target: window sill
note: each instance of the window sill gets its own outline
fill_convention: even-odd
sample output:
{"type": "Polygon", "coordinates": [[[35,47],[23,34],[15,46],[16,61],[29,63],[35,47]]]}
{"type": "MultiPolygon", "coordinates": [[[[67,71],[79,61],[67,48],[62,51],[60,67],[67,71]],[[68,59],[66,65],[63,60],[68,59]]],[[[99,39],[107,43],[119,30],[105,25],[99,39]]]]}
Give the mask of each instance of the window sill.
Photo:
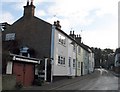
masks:
{"type": "Polygon", "coordinates": [[[67,46],[59,42],[57,43],[65,47],[67,46]]]}
{"type": "Polygon", "coordinates": [[[58,64],[56,65],[65,67],[65,63],[64,65],[62,64],[58,64]]]}

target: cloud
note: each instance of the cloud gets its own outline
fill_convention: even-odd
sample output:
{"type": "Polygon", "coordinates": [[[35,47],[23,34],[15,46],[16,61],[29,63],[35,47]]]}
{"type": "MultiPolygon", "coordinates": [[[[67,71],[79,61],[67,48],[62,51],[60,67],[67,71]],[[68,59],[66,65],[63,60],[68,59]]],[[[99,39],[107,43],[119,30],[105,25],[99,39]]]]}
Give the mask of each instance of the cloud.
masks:
{"type": "Polygon", "coordinates": [[[70,23],[69,23],[70,25],[68,26],[76,24],[75,25],[75,26],[82,25],[86,25],[86,26],[91,24],[95,21],[96,21],[94,17],[91,17],[91,15],[94,15],[90,12],[95,11],[95,15],[93,16],[100,17],[105,16],[107,14],[115,15],[116,18],[117,10],[117,6],[118,0],[54,0],[55,4],[54,6],[49,7],[48,12],[48,13],[52,15],[57,15],[55,16],[61,19],[65,19],[66,17],[67,21],[68,19],[70,23]]]}
{"type": "Polygon", "coordinates": [[[2,12],[2,15],[0,15],[0,23],[5,22],[7,22],[11,24],[15,21],[14,17],[11,13],[7,12],[2,12]]]}
{"type": "Polygon", "coordinates": [[[37,10],[35,13],[36,16],[39,17],[46,16],[47,15],[45,11],[43,10],[37,10]]]}
{"type": "Polygon", "coordinates": [[[92,47],[99,47],[103,49],[108,48],[114,49],[118,47],[118,34],[117,27],[115,28],[110,28],[112,29],[108,28],[107,28],[103,30],[100,30],[96,29],[98,30],[87,31],[83,31],[82,36],[82,41],[86,44],[92,47]]]}

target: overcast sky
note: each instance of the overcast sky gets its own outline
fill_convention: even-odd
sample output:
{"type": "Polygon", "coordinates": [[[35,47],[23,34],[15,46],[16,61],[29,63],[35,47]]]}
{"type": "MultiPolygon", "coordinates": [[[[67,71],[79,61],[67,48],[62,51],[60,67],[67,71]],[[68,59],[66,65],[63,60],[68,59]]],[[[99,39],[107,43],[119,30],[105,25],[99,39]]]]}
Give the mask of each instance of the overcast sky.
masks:
{"type": "MultiPolygon", "coordinates": [[[[70,31],[74,30],[75,32],[75,34],[80,34],[82,38],[82,42],[91,47],[97,47],[103,49],[107,48],[116,49],[118,46],[118,1],[120,1],[120,0],[33,0],[36,7],[35,10],[35,16],[39,17],[39,18],[44,20],[52,24],[53,24],[54,21],[59,20],[60,20],[61,26],[62,26],[62,30],[69,34],[70,31]]],[[[23,6],[25,6],[27,1],[28,0],[2,0],[0,4],[1,8],[0,15],[0,23],[3,22],[7,22],[10,24],[14,23],[16,20],[23,16],[23,6]]]]}

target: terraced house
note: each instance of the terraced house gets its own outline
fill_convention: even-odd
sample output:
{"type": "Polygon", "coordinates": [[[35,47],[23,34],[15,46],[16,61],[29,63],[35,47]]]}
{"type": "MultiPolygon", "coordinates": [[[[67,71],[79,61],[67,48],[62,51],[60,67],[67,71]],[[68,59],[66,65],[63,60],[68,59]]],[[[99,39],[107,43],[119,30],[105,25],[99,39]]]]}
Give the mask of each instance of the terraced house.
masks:
{"type": "Polygon", "coordinates": [[[81,43],[81,37],[74,34],[71,30],[69,35],[64,32],[61,28],[60,21],[55,21],[53,25],[45,21],[34,16],[35,11],[35,7],[32,2],[27,1],[27,5],[25,6],[24,7],[24,12],[22,17],[16,21],[11,25],[7,26],[5,30],[2,32],[3,52],[3,68],[7,70],[3,71],[4,74],[15,75],[17,80],[15,81],[19,82],[20,81],[24,86],[28,86],[32,85],[34,81],[40,77],[43,77],[43,80],[46,81],[51,82],[59,79],[78,76],[84,75],[90,73],[89,70],[93,72],[94,66],[94,59],[93,54],[91,48],[81,43]],[[7,61],[4,57],[4,53],[8,53],[10,57],[7,61]],[[40,74],[40,71],[44,72],[42,73],[44,74],[40,74]]]}

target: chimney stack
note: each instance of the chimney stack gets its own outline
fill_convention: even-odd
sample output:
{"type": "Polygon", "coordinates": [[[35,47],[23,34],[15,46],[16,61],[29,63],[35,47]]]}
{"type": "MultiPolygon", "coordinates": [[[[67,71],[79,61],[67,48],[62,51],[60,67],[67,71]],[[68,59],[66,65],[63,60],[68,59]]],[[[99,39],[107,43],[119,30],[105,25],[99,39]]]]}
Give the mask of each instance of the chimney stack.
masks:
{"type": "Polygon", "coordinates": [[[33,4],[33,0],[31,0],[31,4],[29,4],[29,0],[27,0],[27,4],[28,5],[24,6],[24,15],[22,15],[28,17],[26,18],[33,17],[34,16],[35,10],[35,6],[33,4]]]}
{"type": "Polygon", "coordinates": [[[71,30],[69,36],[71,36],[74,40],[76,36],[75,34],[74,34],[74,29],[72,32],[71,30]]]}
{"type": "Polygon", "coordinates": [[[56,21],[54,21],[54,26],[55,26],[59,29],[61,29],[60,21],[58,19],[56,23],[56,21]]]}
{"type": "Polygon", "coordinates": [[[77,33],[77,37],[76,35],[75,40],[79,43],[81,43],[81,38],[80,34],[78,35],[77,33]]]}

